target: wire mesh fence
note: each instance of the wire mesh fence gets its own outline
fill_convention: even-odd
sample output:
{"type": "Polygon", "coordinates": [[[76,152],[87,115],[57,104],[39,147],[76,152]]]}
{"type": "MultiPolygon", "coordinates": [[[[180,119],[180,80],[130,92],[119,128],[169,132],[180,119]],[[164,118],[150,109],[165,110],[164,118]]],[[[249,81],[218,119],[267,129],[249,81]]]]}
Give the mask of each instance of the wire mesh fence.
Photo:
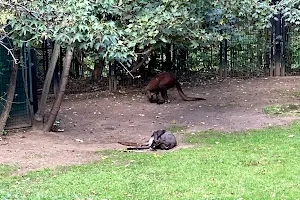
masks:
{"type": "Polygon", "coordinates": [[[289,75],[300,75],[300,31],[298,28],[294,27],[290,27],[287,37],[287,43],[288,41],[287,49],[287,53],[286,51],[287,57],[286,63],[287,69],[287,71],[289,75]]]}
{"type": "Polygon", "coordinates": [[[271,44],[270,45],[269,31],[266,30],[265,32],[253,32],[243,35],[237,37],[233,37],[228,41],[227,60],[225,64],[227,68],[227,75],[231,77],[247,78],[256,77],[269,76],[270,56],[269,52],[271,44]]]}
{"type": "MultiPolygon", "coordinates": [[[[17,75],[17,79],[15,93],[12,106],[7,123],[6,128],[19,128],[29,126],[31,125],[31,119],[30,115],[29,106],[26,90],[26,82],[24,74],[26,73],[26,69],[19,67],[17,75]]],[[[7,91],[9,86],[10,77],[12,62],[12,57],[8,53],[6,49],[2,46],[0,46],[0,98],[1,96],[0,103],[0,114],[3,109],[6,102],[7,91]]],[[[11,44],[9,40],[5,39],[4,40],[5,45],[11,48],[11,44]]]]}
{"type": "MultiPolygon", "coordinates": [[[[273,29],[268,29],[264,30],[246,30],[238,35],[236,34],[221,42],[215,42],[200,44],[197,49],[191,50],[180,44],[175,44],[162,46],[151,53],[143,65],[138,68],[137,72],[133,73],[134,78],[121,66],[117,64],[115,76],[119,87],[142,87],[156,74],[163,71],[168,71],[176,74],[181,82],[200,83],[208,79],[215,79],[231,77],[232,78],[247,78],[271,76],[275,75],[275,63],[274,61],[276,40],[273,29]],[[135,77],[140,76],[140,78],[135,77]]],[[[282,38],[287,37],[286,41],[281,40],[281,65],[282,75],[298,75],[300,72],[299,62],[300,64],[300,57],[299,53],[300,47],[299,41],[300,33],[295,29],[289,29],[286,37],[282,31],[282,38]]],[[[101,79],[101,85],[103,89],[107,89],[109,84],[109,76],[106,72],[106,76],[101,79]]],[[[109,64],[106,64],[104,71],[109,71],[109,64]]],[[[70,81],[76,82],[76,78],[70,81]]]]}

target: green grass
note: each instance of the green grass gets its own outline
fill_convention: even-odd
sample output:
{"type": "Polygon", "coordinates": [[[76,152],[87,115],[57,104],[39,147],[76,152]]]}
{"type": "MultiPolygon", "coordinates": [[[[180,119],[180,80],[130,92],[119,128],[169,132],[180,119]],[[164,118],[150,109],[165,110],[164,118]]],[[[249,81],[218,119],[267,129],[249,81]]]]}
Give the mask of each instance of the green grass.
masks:
{"type": "Polygon", "coordinates": [[[295,122],[289,127],[276,127],[259,130],[232,133],[204,132],[186,134],[185,140],[197,145],[197,148],[183,149],[166,152],[136,153],[132,152],[104,151],[99,152],[99,156],[103,156],[103,161],[86,165],[66,167],[60,167],[54,170],[45,169],[41,171],[31,172],[22,176],[0,175],[0,199],[121,199],[151,200],[155,199],[162,200],[213,199],[299,199],[300,195],[300,124],[295,122]]]}
{"type": "Polygon", "coordinates": [[[7,165],[1,165],[0,163],[0,179],[8,176],[17,169],[16,168],[16,167],[11,166],[7,165]]]}
{"type": "Polygon", "coordinates": [[[289,91],[283,90],[285,91],[279,91],[284,95],[295,97],[300,97],[300,91],[296,90],[287,90],[289,91]]]}
{"type": "Polygon", "coordinates": [[[187,129],[186,128],[186,127],[178,125],[173,125],[168,128],[167,129],[167,130],[172,132],[175,133],[182,132],[187,129]]]}
{"type": "Polygon", "coordinates": [[[267,114],[274,115],[299,115],[300,113],[300,105],[296,104],[288,104],[286,105],[274,105],[268,106],[264,108],[264,112],[267,114]]]}
{"type": "Polygon", "coordinates": [[[294,91],[292,94],[292,96],[296,97],[300,97],[300,91],[294,91]]]}

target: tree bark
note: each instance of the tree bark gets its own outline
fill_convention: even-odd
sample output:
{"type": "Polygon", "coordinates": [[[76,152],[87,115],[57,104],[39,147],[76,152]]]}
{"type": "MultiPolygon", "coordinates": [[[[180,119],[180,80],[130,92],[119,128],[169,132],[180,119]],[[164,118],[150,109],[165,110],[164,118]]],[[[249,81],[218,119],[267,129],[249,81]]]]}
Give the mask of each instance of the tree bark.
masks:
{"type": "Polygon", "coordinates": [[[101,76],[102,78],[103,67],[104,69],[104,64],[105,64],[103,59],[99,59],[97,60],[96,60],[94,64],[93,79],[93,80],[97,81],[95,80],[100,80],[101,76]]]}
{"type": "Polygon", "coordinates": [[[36,113],[34,117],[35,123],[34,121],[34,126],[39,126],[37,125],[42,123],[43,121],[45,113],[47,99],[49,91],[56,65],[59,55],[60,49],[60,45],[56,43],[55,43],[51,59],[49,67],[47,71],[46,78],[43,87],[41,99],[39,103],[38,110],[36,113]]]}
{"type": "Polygon", "coordinates": [[[0,133],[4,130],[6,123],[10,113],[14,97],[16,85],[18,68],[18,64],[15,64],[15,62],[13,62],[13,66],[12,67],[10,79],[9,86],[7,94],[7,97],[5,105],[0,117],[0,133]]]}
{"type": "Polygon", "coordinates": [[[166,61],[165,65],[166,65],[165,69],[167,72],[171,72],[172,70],[172,57],[171,52],[172,54],[171,49],[172,45],[170,44],[166,44],[166,49],[165,53],[166,57],[166,61]]]}
{"type": "Polygon", "coordinates": [[[150,72],[150,77],[146,77],[148,78],[152,77],[155,73],[155,70],[158,66],[157,60],[157,56],[158,56],[156,52],[153,52],[150,56],[149,66],[150,72]]]}
{"type": "Polygon", "coordinates": [[[43,129],[43,131],[47,132],[50,131],[51,128],[54,123],[60,108],[63,96],[65,92],[65,89],[67,84],[70,68],[73,52],[73,48],[67,50],[65,58],[64,66],[61,77],[60,86],[58,94],[56,97],[55,101],[52,106],[49,117],[43,129]]]}

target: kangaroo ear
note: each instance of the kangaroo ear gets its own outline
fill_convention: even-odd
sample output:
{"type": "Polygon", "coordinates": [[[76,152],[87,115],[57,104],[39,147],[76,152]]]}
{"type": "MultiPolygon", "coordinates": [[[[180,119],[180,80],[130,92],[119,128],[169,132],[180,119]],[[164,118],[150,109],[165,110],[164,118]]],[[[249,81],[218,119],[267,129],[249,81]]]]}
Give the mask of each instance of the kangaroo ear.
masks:
{"type": "Polygon", "coordinates": [[[165,130],[157,130],[159,131],[155,131],[157,132],[157,136],[160,137],[167,131],[165,130]]]}
{"type": "Polygon", "coordinates": [[[154,141],[157,141],[159,137],[159,131],[155,131],[154,133],[153,131],[153,135],[154,141]]]}
{"type": "Polygon", "coordinates": [[[156,141],[167,131],[165,130],[156,130],[158,131],[154,131],[152,135],[153,138],[154,136],[154,141],[156,141]]]}
{"type": "Polygon", "coordinates": [[[153,137],[158,134],[157,132],[159,131],[154,131],[151,136],[152,137],[153,137]]]}

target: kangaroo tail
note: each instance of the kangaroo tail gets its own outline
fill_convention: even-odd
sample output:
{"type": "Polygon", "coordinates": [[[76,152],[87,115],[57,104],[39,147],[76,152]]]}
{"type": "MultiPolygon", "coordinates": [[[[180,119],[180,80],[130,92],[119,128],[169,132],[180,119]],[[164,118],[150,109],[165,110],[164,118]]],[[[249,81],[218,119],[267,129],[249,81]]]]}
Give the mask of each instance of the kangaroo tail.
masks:
{"type": "Polygon", "coordinates": [[[118,143],[123,145],[126,146],[134,146],[138,147],[143,146],[142,144],[133,142],[118,142],[118,143]]]}
{"type": "Polygon", "coordinates": [[[150,145],[146,144],[142,144],[131,142],[117,142],[120,144],[127,146],[132,146],[125,149],[130,150],[140,150],[149,149],[150,147],[150,145]]]}
{"type": "Polygon", "coordinates": [[[125,148],[128,150],[139,150],[150,149],[150,146],[144,146],[142,147],[131,147],[125,148]]]}
{"type": "Polygon", "coordinates": [[[196,101],[201,100],[205,100],[207,99],[194,97],[189,97],[185,95],[181,87],[179,82],[177,80],[176,84],[176,88],[181,98],[185,101],[196,101]]]}

